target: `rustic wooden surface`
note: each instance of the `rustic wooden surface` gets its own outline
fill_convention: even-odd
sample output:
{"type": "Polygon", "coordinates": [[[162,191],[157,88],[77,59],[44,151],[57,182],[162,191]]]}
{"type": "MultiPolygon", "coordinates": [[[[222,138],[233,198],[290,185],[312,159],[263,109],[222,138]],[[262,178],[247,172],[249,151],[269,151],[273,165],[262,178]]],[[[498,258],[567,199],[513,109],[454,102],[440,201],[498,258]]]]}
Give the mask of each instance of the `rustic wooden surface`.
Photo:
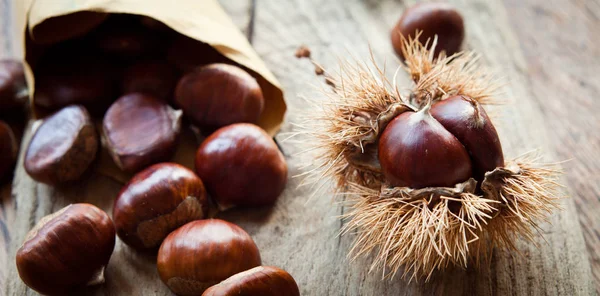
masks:
{"type": "MultiPolygon", "coordinates": [[[[379,273],[367,273],[368,258],[349,263],[346,254],[352,242],[352,236],[337,237],[342,222],[335,217],[345,211],[325,194],[310,199],[307,188],[296,188],[301,180],[291,178],[287,190],[273,209],[231,211],[218,216],[238,223],[252,235],[260,248],[264,263],[283,267],[296,277],[304,295],[591,295],[595,291],[590,263],[590,257],[598,284],[600,244],[600,160],[597,156],[600,146],[597,94],[600,89],[600,47],[597,39],[600,20],[599,1],[537,0],[451,0],[464,13],[468,30],[466,47],[481,52],[485,64],[507,78],[506,96],[514,102],[502,109],[494,108],[500,114],[496,124],[507,156],[514,156],[540,147],[549,161],[573,159],[564,164],[566,193],[573,197],[563,203],[564,210],[552,216],[551,223],[543,225],[544,239],[539,238],[539,248],[523,242],[518,245],[524,256],[497,251],[490,270],[457,270],[438,275],[429,283],[406,283],[400,279],[381,281],[379,273]]],[[[302,43],[313,49],[313,56],[330,69],[335,69],[337,57],[351,54],[365,60],[369,58],[369,43],[378,62],[387,64],[391,70],[397,65],[389,43],[389,30],[405,6],[415,1],[367,0],[338,1],[320,0],[255,0],[255,18],[251,17],[252,1],[223,1],[223,5],[239,27],[250,34],[255,48],[282,83],[287,95],[289,111],[284,131],[294,131],[291,125],[305,106],[300,96],[319,96],[309,85],[320,85],[307,61],[293,58],[294,51],[302,43]]],[[[55,188],[34,183],[19,166],[12,184],[0,189],[0,288],[6,295],[36,295],[21,283],[14,267],[14,254],[27,231],[43,216],[73,202],[91,202],[111,212],[113,200],[121,185],[110,179],[97,175],[70,188],[55,188]]],[[[152,259],[138,255],[118,242],[107,271],[107,284],[89,291],[94,295],[170,295],[159,280],[152,259]]],[[[18,48],[10,31],[12,1],[0,0],[0,57],[13,56],[18,48]]],[[[299,150],[287,141],[282,145],[290,165],[290,176],[298,174],[302,163],[296,154],[299,150]]],[[[24,142],[32,135],[27,132],[24,142]]]]}

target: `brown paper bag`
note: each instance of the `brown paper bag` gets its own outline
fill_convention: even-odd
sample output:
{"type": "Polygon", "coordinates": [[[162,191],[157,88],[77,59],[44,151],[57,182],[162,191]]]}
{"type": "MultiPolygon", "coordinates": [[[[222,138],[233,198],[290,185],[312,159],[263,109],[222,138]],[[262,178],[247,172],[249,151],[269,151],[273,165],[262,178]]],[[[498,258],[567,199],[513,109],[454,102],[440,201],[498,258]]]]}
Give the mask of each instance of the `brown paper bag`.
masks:
{"type": "MultiPolygon", "coordinates": [[[[179,0],[175,1],[153,0],[83,0],[79,1],[65,0],[20,0],[16,5],[21,12],[17,16],[17,26],[20,30],[20,35],[24,37],[24,59],[29,66],[44,49],[44,44],[51,44],[83,35],[100,24],[111,13],[123,13],[147,16],[160,21],[179,33],[210,45],[222,55],[248,69],[257,79],[262,89],[265,100],[265,107],[258,124],[271,135],[275,135],[281,126],[286,110],[286,106],[280,84],[255,52],[245,37],[237,28],[216,0],[179,0]]],[[[194,150],[195,146],[188,131],[182,131],[183,139],[173,160],[193,168],[194,150]]],[[[106,154],[106,151],[102,151],[97,170],[120,181],[125,181],[130,177],[119,171],[106,154]]],[[[26,74],[30,91],[30,98],[34,97],[34,76],[30,67],[26,66],[26,74]]]]}

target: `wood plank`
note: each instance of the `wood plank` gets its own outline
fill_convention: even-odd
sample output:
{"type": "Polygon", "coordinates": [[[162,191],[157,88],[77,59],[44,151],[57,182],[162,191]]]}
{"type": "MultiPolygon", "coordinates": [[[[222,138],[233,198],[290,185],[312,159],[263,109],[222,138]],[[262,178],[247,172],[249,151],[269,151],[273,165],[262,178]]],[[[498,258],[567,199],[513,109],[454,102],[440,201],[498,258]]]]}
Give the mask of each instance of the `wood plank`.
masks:
{"type": "Polygon", "coordinates": [[[526,65],[525,71],[529,77],[534,102],[541,111],[549,129],[553,131],[549,138],[552,147],[560,159],[570,159],[563,165],[567,180],[571,187],[590,257],[597,290],[600,291],[600,196],[600,160],[597,155],[600,150],[600,119],[597,115],[600,111],[600,104],[597,99],[600,88],[600,76],[597,72],[600,66],[600,1],[575,1],[555,0],[549,1],[533,0],[527,1],[505,0],[505,6],[509,12],[510,22],[517,35],[525,57],[526,65]]]}
{"type": "MultiPolygon", "coordinates": [[[[588,295],[593,293],[590,269],[573,200],[564,201],[564,211],[553,216],[552,223],[542,226],[547,243],[540,238],[540,249],[525,243],[518,244],[525,257],[497,251],[491,270],[456,270],[436,276],[429,284],[407,283],[397,278],[391,281],[382,281],[379,273],[367,273],[368,257],[350,263],[345,257],[353,240],[351,236],[337,237],[342,222],[335,217],[345,210],[325,194],[308,199],[310,192],[305,188],[297,188],[301,180],[292,177],[286,190],[274,209],[252,210],[234,210],[217,216],[239,224],[251,234],[259,246],[264,263],[285,268],[296,278],[304,295],[426,295],[437,294],[468,295],[513,294],[588,295]]],[[[257,0],[253,41],[258,52],[282,83],[286,91],[289,108],[288,119],[283,131],[294,131],[291,124],[306,107],[298,95],[317,96],[308,86],[322,83],[312,74],[312,68],[306,61],[294,59],[295,48],[306,43],[313,51],[315,57],[331,70],[335,68],[337,55],[347,56],[349,52],[365,60],[369,57],[367,43],[371,44],[377,61],[382,63],[387,60],[390,70],[396,66],[389,42],[389,30],[405,5],[392,0],[346,1],[309,0],[257,0]]],[[[560,159],[549,150],[548,130],[525,73],[526,63],[516,36],[510,27],[507,11],[500,0],[455,0],[456,4],[466,16],[468,32],[468,47],[482,52],[484,63],[510,77],[510,84],[505,90],[508,96],[518,99],[518,103],[499,110],[502,120],[496,123],[507,155],[512,156],[540,147],[549,154],[548,160],[560,159]]],[[[73,202],[91,202],[110,212],[113,200],[121,185],[108,178],[96,175],[70,188],[55,188],[34,183],[19,166],[13,183],[14,201],[11,207],[19,218],[12,225],[13,232],[8,253],[8,295],[35,295],[18,278],[12,258],[25,233],[43,216],[73,202]]],[[[170,293],[159,280],[152,259],[137,254],[118,242],[107,271],[107,284],[90,291],[94,295],[164,295],[170,293]]],[[[247,1],[223,1],[228,12],[233,14],[237,24],[243,26],[249,22],[247,1]]],[[[296,154],[299,149],[289,142],[283,142],[283,148],[287,155],[291,176],[299,173],[304,160],[296,154]]],[[[29,131],[24,142],[32,135],[29,131]]]]}

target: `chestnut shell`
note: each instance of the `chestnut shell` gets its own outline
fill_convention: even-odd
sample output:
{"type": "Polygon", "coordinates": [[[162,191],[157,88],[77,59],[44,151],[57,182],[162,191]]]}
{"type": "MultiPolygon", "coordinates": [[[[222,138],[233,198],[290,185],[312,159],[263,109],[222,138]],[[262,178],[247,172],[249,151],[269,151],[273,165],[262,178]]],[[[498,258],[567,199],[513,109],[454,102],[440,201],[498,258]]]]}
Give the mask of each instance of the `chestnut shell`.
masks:
{"type": "Polygon", "coordinates": [[[474,177],[478,180],[483,180],[484,174],[504,165],[504,159],[501,144],[495,128],[483,107],[476,101],[463,95],[457,95],[438,102],[431,107],[431,115],[439,122],[463,144],[470,155],[472,160],[474,177]]]}
{"type": "Polygon", "coordinates": [[[259,266],[237,274],[216,285],[211,287],[204,292],[201,296],[253,296],[257,295],[266,296],[299,296],[300,294],[297,284],[291,275],[285,271],[279,268],[270,266],[259,266]]]}
{"type": "Polygon", "coordinates": [[[196,125],[207,130],[213,130],[231,124],[241,122],[253,123],[257,122],[264,108],[264,100],[261,88],[255,78],[240,68],[235,66],[224,64],[211,64],[196,69],[182,77],[176,88],[175,95],[175,102],[183,111],[186,116],[196,125]]]}
{"type": "Polygon", "coordinates": [[[87,111],[83,106],[73,105],[64,108],[45,119],[36,131],[28,145],[24,160],[24,166],[27,173],[37,181],[49,184],[54,184],[77,180],[87,169],[95,158],[98,148],[98,135],[87,111]]]}
{"type": "Polygon", "coordinates": [[[465,148],[458,140],[430,115],[427,107],[418,112],[405,112],[396,117],[387,125],[379,139],[379,161],[386,179],[390,185],[414,188],[435,187],[454,187],[457,183],[466,181],[472,174],[472,167],[470,158],[465,148]]]}
{"type": "Polygon", "coordinates": [[[117,166],[127,172],[136,172],[152,164],[167,160],[172,156],[175,150],[181,127],[181,112],[174,110],[164,102],[151,96],[139,93],[131,93],[120,98],[107,110],[103,122],[103,137],[110,153],[117,166]]]}
{"type": "Polygon", "coordinates": [[[158,252],[157,267],[161,280],[175,293],[179,295],[199,295],[207,288],[224,280],[233,275],[260,265],[261,260],[258,248],[250,236],[242,229],[236,225],[219,219],[193,221],[175,230],[165,238],[158,252]]]}
{"type": "Polygon", "coordinates": [[[269,205],[275,202],[284,189],[287,181],[287,164],[282,154],[270,136],[258,126],[245,123],[239,123],[221,128],[208,137],[201,145],[196,154],[195,164],[197,173],[204,182],[208,191],[222,210],[238,205],[249,206],[269,205]]]}
{"type": "Polygon", "coordinates": [[[402,47],[402,36],[407,40],[409,36],[414,38],[417,30],[423,30],[418,40],[424,45],[429,38],[429,46],[433,41],[434,36],[437,35],[438,39],[434,54],[438,56],[441,51],[445,51],[447,55],[451,55],[459,51],[465,35],[464,24],[461,14],[457,11],[448,3],[432,2],[425,2],[412,6],[405,11],[391,32],[391,38],[394,49],[399,56],[403,58],[402,47]]]}
{"type": "Polygon", "coordinates": [[[51,215],[44,217],[28,234],[23,244],[16,253],[16,264],[19,275],[26,285],[42,294],[55,295],[65,295],[88,284],[102,274],[103,268],[107,265],[113,251],[115,243],[115,231],[112,221],[105,212],[90,204],[72,204],[51,215]]]}
{"type": "Polygon", "coordinates": [[[156,251],[166,236],[175,229],[191,221],[204,218],[208,212],[208,201],[203,183],[192,171],[178,164],[172,163],[161,163],[152,166],[138,173],[123,187],[115,201],[113,209],[113,217],[118,236],[128,245],[139,250],[152,250],[156,251]]]}

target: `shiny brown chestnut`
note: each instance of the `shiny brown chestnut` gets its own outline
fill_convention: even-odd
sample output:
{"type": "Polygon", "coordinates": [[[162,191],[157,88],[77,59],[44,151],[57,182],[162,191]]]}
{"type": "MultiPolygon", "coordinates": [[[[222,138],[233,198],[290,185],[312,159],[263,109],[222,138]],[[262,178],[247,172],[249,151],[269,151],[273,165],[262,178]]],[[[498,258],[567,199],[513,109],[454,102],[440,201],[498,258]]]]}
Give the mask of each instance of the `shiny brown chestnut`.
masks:
{"type": "Polygon", "coordinates": [[[266,296],[299,296],[300,294],[297,284],[291,275],[285,271],[279,268],[270,266],[259,266],[237,274],[230,277],[224,281],[216,285],[211,287],[204,292],[201,296],[253,296],[257,295],[266,296]]]}
{"type": "Polygon", "coordinates": [[[13,168],[17,158],[18,148],[18,144],[15,136],[11,128],[8,124],[3,121],[0,121],[0,180],[4,180],[4,178],[10,174],[13,168]]]}
{"type": "Polygon", "coordinates": [[[23,108],[28,98],[28,92],[24,74],[24,68],[21,62],[14,60],[0,60],[0,113],[9,110],[15,110],[21,108],[23,108]]]}
{"type": "Polygon", "coordinates": [[[106,113],[103,122],[103,138],[108,150],[118,167],[127,172],[136,172],[152,164],[167,160],[172,156],[175,150],[181,127],[181,111],[175,110],[161,100],[145,94],[137,93],[132,93],[123,96],[113,103],[106,113]]]}
{"type": "Polygon", "coordinates": [[[116,81],[115,76],[116,68],[107,60],[99,56],[84,56],[80,55],[69,57],[69,54],[75,55],[76,48],[60,48],[52,49],[35,68],[35,86],[34,105],[49,110],[56,110],[72,104],[79,104],[84,106],[94,113],[98,113],[104,111],[116,97],[116,81]]]}
{"type": "Polygon", "coordinates": [[[432,187],[436,186],[445,187],[454,187],[457,183],[465,181],[472,176],[472,164],[466,149],[461,142],[432,117],[429,111],[430,106],[429,105],[417,112],[405,112],[396,117],[387,125],[379,139],[379,161],[383,172],[390,185],[414,188],[432,187]]]}
{"type": "Polygon", "coordinates": [[[203,142],[197,151],[195,160],[196,172],[205,183],[208,191],[221,210],[227,209],[237,205],[246,206],[256,206],[273,204],[277,199],[284,189],[287,181],[287,164],[282,154],[273,140],[266,132],[256,125],[244,123],[239,123],[224,127],[216,131],[203,142]]]}
{"type": "Polygon", "coordinates": [[[165,238],[158,252],[157,267],[161,279],[176,295],[199,295],[206,289],[224,280],[233,275],[260,265],[261,260],[258,248],[250,236],[242,229],[236,225],[219,219],[212,219],[208,220],[198,220],[190,222],[174,231],[165,238]]]}
{"type": "Polygon", "coordinates": [[[443,51],[448,55],[452,55],[460,50],[465,35],[464,24],[461,14],[448,3],[434,2],[426,2],[420,3],[406,10],[403,14],[398,22],[392,30],[391,35],[392,44],[394,49],[399,56],[403,58],[402,47],[402,38],[406,39],[415,38],[417,30],[422,31],[422,33],[419,37],[419,41],[424,45],[429,38],[429,46],[433,42],[434,36],[438,36],[437,44],[434,55],[437,56],[443,51]]]}
{"type": "Polygon", "coordinates": [[[122,90],[124,94],[138,92],[147,94],[166,101],[172,99],[173,94],[178,77],[178,74],[176,69],[168,63],[157,60],[151,60],[149,61],[143,61],[133,64],[125,70],[122,83],[122,90]]]}
{"type": "Polygon", "coordinates": [[[196,69],[182,77],[176,88],[175,97],[175,102],[189,119],[201,128],[212,130],[229,124],[241,122],[256,123],[264,109],[264,98],[259,84],[250,74],[235,66],[224,64],[210,64],[196,69]]]}
{"type": "Polygon", "coordinates": [[[20,277],[26,285],[42,294],[51,295],[66,295],[85,286],[104,283],[104,269],[110,259],[115,243],[115,231],[112,221],[106,213],[93,205],[81,203],[69,205],[55,213],[42,218],[38,223],[27,235],[22,246],[18,250],[16,254],[16,265],[20,277]]]}
{"type": "Polygon", "coordinates": [[[504,161],[501,144],[495,128],[482,106],[475,100],[466,96],[460,95],[456,95],[448,98],[434,104],[431,108],[431,115],[439,122],[464,145],[471,158],[473,166],[473,174],[476,179],[482,181],[485,173],[504,165],[504,161]]]}
{"type": "Polygon", "coordinates": [[[26,172],[36,181],[50,184],[54,184],[77,180],[85,172],[96,156],[98,145],[98,136],[89,114],[83,106],[73,105],[64,108],[45,119],[32,137],[25,154],[24,165],[26,172]]]}
{"type": "Polygon", "coordinates": [[[208,211],[208,201],[203,183],[192,171],[178,164],[172,163],[161,163],[152,166],[136,174],[123,188],[115,201],[113,209],[113,217],[117,233],[123,242],[138,250],[152,250],[156,251],[166,236],[175,229],[191,221],[205,218],[208,211]]]}

